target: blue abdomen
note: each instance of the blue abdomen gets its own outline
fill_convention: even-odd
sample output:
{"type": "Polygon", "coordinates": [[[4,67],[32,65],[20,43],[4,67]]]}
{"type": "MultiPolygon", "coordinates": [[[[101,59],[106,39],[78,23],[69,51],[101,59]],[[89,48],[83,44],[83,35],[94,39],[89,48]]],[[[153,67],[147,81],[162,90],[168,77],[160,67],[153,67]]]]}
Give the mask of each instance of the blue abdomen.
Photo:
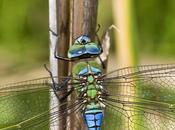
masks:
{"type": "Polygon", "coordinates": [[[101,130],[102,121],[103,117],[103,110],[101,109],[88,109],[90,110],[85,110],[83,113],[83,114],[85,121],[86,124],[88,128],[88,130],[101,130]]]}

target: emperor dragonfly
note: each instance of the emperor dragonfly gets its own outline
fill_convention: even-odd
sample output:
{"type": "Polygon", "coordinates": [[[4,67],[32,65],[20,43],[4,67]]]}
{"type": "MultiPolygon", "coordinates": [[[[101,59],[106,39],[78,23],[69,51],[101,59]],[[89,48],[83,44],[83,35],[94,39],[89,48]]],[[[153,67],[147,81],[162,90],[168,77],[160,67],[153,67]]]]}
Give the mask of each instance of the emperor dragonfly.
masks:
{"type": "Polygon", "coordinates": [[[50,81],[58,77],[49,77],[32,80],[4,86],[1,86],[0,91],[0,128],[4,130],[19,129],[26,129],[43,130],[47,129],[54,124],[55,121],[64,121],[63,128],[61,129],[74,129],[78,130],[87,129],[86,126],[90,130],[99,130],[101,128],[105,130],[175,130],[175,64],[159,65],[149,65],[124,68],[116,70],[107,74],[103,74],[101,66],[91,60],[86,62],[80,62],[75,65],[73,69],[72,76],[64,77],[59,77],[59,84],[51,83],[50,81]],[[53,106],[49,109],[49,92],[54,92],[61,92],[61,95],[57,95],[58,99],[65,101],[57,106],[53,106]],[[93,103],[89,106],[95,106],[89,109],[94,111],[94,107],[101,111],[95,111],[94,115],[86,113],[90,103],[93,103]],[[64,106],[66,108],[50,113],[51,109],[64,106]],[[74,94],[75,98],[69,98],[74,94]],[[73,113],[76,116],[71,117],[73,113]],[[84,121],[82,121],[84,117],[84,121]]]}

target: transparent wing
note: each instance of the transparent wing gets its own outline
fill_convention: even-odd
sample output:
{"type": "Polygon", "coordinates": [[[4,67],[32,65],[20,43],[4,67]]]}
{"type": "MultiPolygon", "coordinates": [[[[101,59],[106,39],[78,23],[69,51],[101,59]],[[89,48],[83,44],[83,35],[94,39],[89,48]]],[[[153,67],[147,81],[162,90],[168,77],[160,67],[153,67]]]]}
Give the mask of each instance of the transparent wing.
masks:
{"type": "Polygon", "coordinates": [[[106,74],[101,77],[103,80],[103,85],[109,95],[103,97],[102,103],[106,105],[105,116],[103,126],[104,129],[108,124],[108,130],[119,130],[117,129],[126,130],[175,130],[175,64],[170,64],[168,65],[151,65],[134,67],[130,67],[114,71],[110,73],[106,74]]]}
{"type": "MultiPolygon", "coordinates": [[[[21,82],[14,84],[4,85],[0,87],[0,129],[5,130],[16,130],[20,129],[25,130],[47,130],[52,129],[50,130],[65,129],[85,129],[84,123],[82,117],[80,110],[82,109],[83,105],[83,99],[81,100],[77,99],[77,96],[75,90],[65,99],[58,103],[58,99],[55,96],[53,90],[51,86],[51,79],[47,77],[28,81],[21,82]],[[59,122],[59,127],[58,125],[59,122]]],[[[70,83],[65,83],[65,77],[60,80],[59,86],[63,86],[59,91],[60,94],[65,95],[69,90],[74,83],[68,82],[70,83]]]]}

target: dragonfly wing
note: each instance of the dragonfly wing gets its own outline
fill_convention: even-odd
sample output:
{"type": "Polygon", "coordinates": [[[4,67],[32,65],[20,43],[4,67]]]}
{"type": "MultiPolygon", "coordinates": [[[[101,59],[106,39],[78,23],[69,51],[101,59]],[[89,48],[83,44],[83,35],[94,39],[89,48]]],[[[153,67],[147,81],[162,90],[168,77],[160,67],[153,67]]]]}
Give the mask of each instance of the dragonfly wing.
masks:
{"type": "Polygon", "coordinates": [[[174,101],[175,95],[174,96],[175,88],[175,67],[174,63],[169,65],[151,65],[134,67],[130,67],[114,71],[108,74],[104,75],[103,84],[104,88],[108,90],[111,95],[114,94],[122,92],[122,94],[134,96],[138,95],[142,98],[155,100],[163,102],[161,101],[169,102],[174,101]]]}
{"type": "MultiPolygon", "coordinates": [[[[109,95],[104,97],[104,103],[106,106],[107,113],[106,116],[111,115],[111,117],[114,121],[112,125],[114,126],[114,122],[118,122],[118,126],[115,125],[116,130],[118,127],[125,130],[166,130],[171,130],[175,129],[175,70],[175,64],[169,65],[153,65],[133,67],[126,68],[114,71],[108,74],[104,75],[103,85],[109,95]]],[[[106,117],[104,122],[107,121],[106,117]]]]}
{"type": "MultiPolygon", "coordinates": [[[[50,78],[43,78],[39,79],[33,80],[17,83],[18,84],[12,84],[0,87],[0,129],[7,130],[16,129],[32,130],[36,130],[40,129],[45,130],[52,128],[52,130],[56,130],[56,127],[58,127],[58,123],[56,122],[61,122],[62,124],[61,126],[59,123],[59,127],[66,128],[84,129],[84,124],[83,124],[80,110],[81,110],[83,105],[81,101],[77,99],[75,91],[72,92],[68,97],[68,98],[58,104],[58,100],[55,96],[52,87],[51,88],[50,78]],[[76,116],[71,116],[75,114],[76,116]],[[73,118],[76,119],[72,121],[73,118]],[[70,97],[75,97],[73,98],[70,97]]],[[[69,87],[65,86],[68,91],[69,87]]],[[[66,93],[65,88],[63,92],[64,93],[66,93]]]]}
{"type": "Polygon", "coordinates": [[[174,130],[175,128],[175,108],[170,108],[169,104],[167,104],[145,100],[139,98],[139,99],[132,97],[124,95],[122,100],[122,96],[116,97],[118,96],[110,96],[103,99],[102,103],[105,104],[105,116],[103,126],[104,130],[106,127],[107,124],[109,130],[116,130],[120,129],[125,130],[174,130]]]}

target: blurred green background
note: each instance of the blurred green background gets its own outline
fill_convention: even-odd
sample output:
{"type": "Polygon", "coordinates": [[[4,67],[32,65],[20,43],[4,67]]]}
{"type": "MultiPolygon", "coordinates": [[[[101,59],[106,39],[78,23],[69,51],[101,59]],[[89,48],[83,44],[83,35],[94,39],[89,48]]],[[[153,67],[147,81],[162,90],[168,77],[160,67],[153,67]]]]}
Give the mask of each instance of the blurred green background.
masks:
{"type": "Polygon", "coordinates": [[[48,46],[49,48],[48,31],[48,0],[31,0],[27,1],[21,0],[0,0],[0,79],[2,80],[4,76],[8,77],[16,74],[23,75],[27,73],[35,68],[39,68],[43,69],[43,64],[48,62],[49,53],[48,46]]]}
{"type": "MultiPolygon", "coordinates": [[[[23,75],[33,70],[33,73],[39,73],[38,68],[45,73],[46,73],[43,67],[42,67],[44,63],[48,63],[49,52],[48,23],[48,0],[32,0],[28,1],[20,0],[0,0],[0,80],[3,80],[3,78],[18,74],[23,75]]],[[[175,1],[169,0],[133,0],[133,23],[135,27],[136,45],[136,50],[140,61],[144,63],[148,63],[172,61],[174,60],[175,50],[175,8],[175,1]]],[[[99,34],[101,35],[103,31],[113,23],[112,4],[112,0],[99,0],[98,17],[98,22],[101,26],[99,34]]],[[[114,36],[112,31],[111,35],[112,39],[112,46],[114,46],[114,36]]],[[[112,48],[110,52],[115,52],[112,48]]]]}

